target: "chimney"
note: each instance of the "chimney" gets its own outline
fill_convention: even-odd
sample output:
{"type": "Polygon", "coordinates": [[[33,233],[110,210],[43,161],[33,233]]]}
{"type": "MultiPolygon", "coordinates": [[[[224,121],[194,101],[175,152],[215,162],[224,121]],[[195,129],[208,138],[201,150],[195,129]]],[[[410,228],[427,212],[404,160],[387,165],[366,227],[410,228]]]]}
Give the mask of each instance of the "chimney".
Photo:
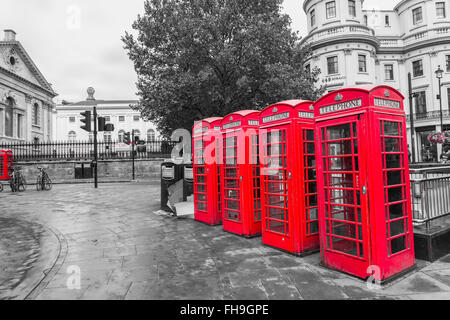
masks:
{"type": "Polygon", "coordinates": [[[15,31],[10,29],[6,29],[5,31],[4,29],[4,41],[15,41],[16,39],[16,33],[15,31]]]}

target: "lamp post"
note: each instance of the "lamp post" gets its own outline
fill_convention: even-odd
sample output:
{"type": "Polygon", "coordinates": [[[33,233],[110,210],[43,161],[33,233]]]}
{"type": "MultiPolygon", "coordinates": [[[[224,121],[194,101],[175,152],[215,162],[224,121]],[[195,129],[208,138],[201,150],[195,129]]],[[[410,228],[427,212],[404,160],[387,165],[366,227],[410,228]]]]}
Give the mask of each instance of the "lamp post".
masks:
{"type": "Polygon", "coordinates": [[[89,102],[87,103],[93,106],[94,132],[93,131],[94,142],[94,162],[93,160],[94,168],[94,187],[98,189],[98,152],[97,131],[97,103],[95,97],[94,99],[95,90],[92,86],[87,89],[88,96],[86,100],[89,102]]]}
{"type": "Polygon", "coordinates": [[[443,124],[443,112],[442,107],[441,84],[441,80],[443,76],[443,71],[440,67],[440,64],[438,67],[438,70],[435,71],[436,76],[439,82],[439,92],[438,97],[440,104],[440,119],[441,129],[442,133],[444,131],[443,124]]]}

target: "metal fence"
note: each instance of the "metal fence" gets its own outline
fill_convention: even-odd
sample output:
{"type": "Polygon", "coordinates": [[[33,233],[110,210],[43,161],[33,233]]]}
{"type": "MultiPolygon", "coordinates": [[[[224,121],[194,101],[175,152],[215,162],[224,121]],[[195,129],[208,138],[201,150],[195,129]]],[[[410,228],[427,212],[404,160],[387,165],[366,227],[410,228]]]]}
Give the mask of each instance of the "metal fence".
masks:
{"type": "Polygon", "coordinates": [[[417,224],[426,224],[428,229],[430,221],[443,216],[450,214],[450,166],[444,167],[417,169],[410,169],[413,221],[417,224]]]}
{"type": "MultiPolygon", "coordinates": [[[[0,143],[0,149],[11,150],[13,153],[14,161],[47,161],[72,160],[91,159],[94,154],[94,143],[91,141],[63,141],[61,142],[31,143],[0,143]]],[[[135,148],[135,158],[140,159],[166,157],[170,157],[174,144],[173,142],[164,140],[153,140],[149,141],[141,141],[135,148]]],[[[98,155],[99,159],[128,159],[132,158],[132,146],[114,141],[102,141],[98,143],[98,155]]]]}

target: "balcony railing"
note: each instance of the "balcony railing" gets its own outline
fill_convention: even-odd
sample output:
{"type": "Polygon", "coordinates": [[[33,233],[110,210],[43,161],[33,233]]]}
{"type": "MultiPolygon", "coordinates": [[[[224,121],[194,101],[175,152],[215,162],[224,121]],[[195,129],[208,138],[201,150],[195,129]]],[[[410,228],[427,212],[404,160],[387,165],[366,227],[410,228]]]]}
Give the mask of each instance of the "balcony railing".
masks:
{"type": "MultiPolygon", "coordinates": [[[[414,115],[414,119],[415,121],[426,120],[433,120],[440,119],[440,111],[429,111],[431,112],[419,113],[415,113],[414,115]]],[[[442,110],[443,118],[450,118],[450,114],[449,110],[442,110]]],[[[406,115],[407,119],[406,119],[409,123],[410,119],[410,115],[406,115]]]]}
{"type": "Polygon", "coordinates": [[[332,37],[340,35],[346,35],[346,36],[354,34],[368,36],[375,36],[374,30],[365,26],[361,25],[342,25],[334,27],[329,27],[324,29],[320,29],[312,33],[307,37],[303,40],[307,43],[311,43],[332,37]]]}
{"type": "Polygon", "coordinates": [[[404,38],[404,44],[407,45],[413,44],[415,42],[432,39],[438,38],[444,36],[450,36],[450,27],[438,27],[440,28],[436,28],[416,33],[415,33],[404,38]]]}

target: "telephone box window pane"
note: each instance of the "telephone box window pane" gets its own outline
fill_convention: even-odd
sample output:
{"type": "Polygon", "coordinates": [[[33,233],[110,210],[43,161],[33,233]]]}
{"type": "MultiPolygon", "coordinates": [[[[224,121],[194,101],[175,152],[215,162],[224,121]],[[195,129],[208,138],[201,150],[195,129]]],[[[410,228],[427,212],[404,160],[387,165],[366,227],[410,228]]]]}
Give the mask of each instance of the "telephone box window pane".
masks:
{"type": "Polygon", "coordinates": [[[385,152],[398,152],[402,151],[401,144],[401,139],[395,138],[385,138],[385,152]]]}
{"type": "Polygon", "coordinates": [[[351,128],[350,124],[343,124],[345,125],[336,126],[329,128],[327,128],[327,136],[328,140],[335,140],[342,139],[351,138],[351,128]]]}
{"type": "Polygon", "coordinates": [[[400,132],[400,123],[396,122],[394,122],[384,121],[384,136],[399,136],[400,132]]]}
{"type": "Polygon", "coordinates": [[[342,157],[338,158],[330,158],[328,159],[328,163],[329,171],[353,171],[353,158],[351,157],[342,157]]]}
{"type": "Polygon", "coordinates": [[[404,200],[403,191],[403,187],[397,187],[395,188],[389,188],[388,191],[388,201],[389,203],[398,202],[404,200]]]}
{"type": "Polygon", "coordinates": [[[312,195],[314,196],[309,196],[309,206],[317,206],[318,202],[317,201],[317,195],[312,195]]]}
{"type": "Polygon", "coordinates": [[[391,232],[390,236],[393,237],[404,234],[405,232],[405,220],[403,219],[393,222],[391,222],[390,227],[390,232],[391,232]]]}
{"type": "Polygon", "coordinates": [[[205,174],[205,168],[203,167],[197,167],[196,170],[197,168],[197,173],[198,175],[202,175],[205,174]]]}
{"type": "Polygon", "coordinates": [[[395,185],[399,185],[403,184],[403,176],[402,171],[389,171],[386,173],[387,177],[387,185],[390,186],[395,185]]]}
{"type": "Polygon", "coordinates": [[[355,212],[355,208],[353,207],[345,207],[341,206],[331,205],[332,209],[332,219],[336,220],[352,222],[355,222],[356,218],[355,212]]]}
{"type": "Polygon", "coordinates": [[[309,220],[317,220],[318,218],[318,209],[316,208],[314,208],[309,210],[309,220]]]}
{"type": "Polygon", "coordinates": [[[315,165],[315,156],[308,156],[307,159],[307,166],[310,167],[315,167],[316,163],[315,165]]]}
{"type": "Polygon", "coordinates": [[[329,175],[330,179],[330,187],[341,188],[353,188],[354,185],[353,180],[353,174],[343,173],[334,173],[329,175]]]}
{"type": "Polygon", "coordinates": [[[305,130],[305,140],[308,141],[314,141],[315,139],[314,134],[314,130],[305,130]]]}
{"type": "Polygon", "coordinates": [[[337,155],[351,155],[352,153],[352,140],[347,140],[339,142],[328,143],[328,156],[337,155]]]}
{"type": "Polygon", "coordinates": [[[332,221],[332,235],[340,236],[353,239],[357,240],[356,239],[356,225],[352,224],[345,223],[338,221],[332,221]]]}
{"type": "Polygon", "coordinates": [[[307,143],[305,147],[306,150],[305,151],[306,154],[315,154],[315,144],[313,143],[307,143]]]}
{"type": "Polygon", "coordinates": [[[402,158],[400,154],[387,154],[386,157],[386,168],[389,169],[402,168],[402,158]]]}
{"type": "Polygon", "coordinates": [[[357,249],[357,244],[355,241],[338,238],[333,237],[332,244],[332,249],[335,251],[341,252],[350,255],[354,256],[358,256],[357,249]]]}
{"type": "Polygon", "coordinates": [[[405,250],[406,249],[405,238],[407,237],[403,236],[402,237],[396,238],[391,240],[392,255],[393,254],[395,254],[405,250]]]}
{"type": "MultiPolygon", "coordinates": [[[[232,199],[236,200],[240,199],[238,197],[238,191],[234,190],[228,190],[226,196],[227,199],[232,199]]],[[[231,209],[235,209],[230,207],[229,207],[231,209]]],[[[234,201],[233,203],[235,203],[234,201]]]]}
{"type": "Polygon", "coordinates": [[[198,176],[197,178],[197,182],[200,184],[205,184],[205,176],[198,176]]]}
{"type": "Polygon", "coordinates": [[[309,234],[319,233],[317,232],[319,232],[319,228],[318,221],[314,221],[310,223],[310,230],[309,234]]]}
{"type": "Polygon", "coordinates": [[[267,198],[267,202],[269,206],[272,206],[277,207],[284,208],[286,198],[283,196],[268,195],[267,198]]]}
{"type": "Polygon", "coordinates": [[[405,216],[404,207],[404,203],[400,203],[400,204],[391,205],[388,210],[389,212],[389,219],[392,220],[400,218],[405,216]]]}
{"type": "Polygon", "coordinates": [[[271,220],[269,220],[269,224],[268,229],[273,232],[283,234],[285,234],[285,223],[277,221],[271,220]]]}
{"type": "Polygon", "coordinates": [[[206,186],[204,185],[197,185],[197,192],[200,193],[205,193],[206,191],[206,186]]]}
{"type": "Polygon", "coordinates": [[[198,203],[197,206],[198,210],[201,211],[206,211],[206,204],[204,203],[198,203]]]}
{"type": "Polygon", "coordinates": [[[330,192],[330,203],[339,204],[345,204],[352,205],[355,203],[354,198],[354,191],[352,190],[339,190],[331,189],[330,192]]]}
{"type": "Polygon", "coordinates": [[[238,187],[238,181],[234,179],[227,179],[226,181],[225,179],[225,184],[226,188],[231,189],[237,189],[238,187]]]}
{"type": "Polygon", "coordinates": [[[206,197],[205,194],[197,194],[197,201],[201,202],[205,202],[206,201],[206,197]]]}

